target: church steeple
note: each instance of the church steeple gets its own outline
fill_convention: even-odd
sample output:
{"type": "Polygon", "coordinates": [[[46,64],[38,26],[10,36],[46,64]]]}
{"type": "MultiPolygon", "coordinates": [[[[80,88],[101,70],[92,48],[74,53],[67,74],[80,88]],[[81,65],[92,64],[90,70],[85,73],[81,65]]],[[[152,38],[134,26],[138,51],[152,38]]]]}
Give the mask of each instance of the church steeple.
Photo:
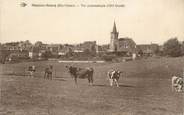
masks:
{"type": "Polygon", "coordinates": [[[116,24],[114,20],[113,32],[112,30],[113,33],[117,33],[116,24]]]}
{"type": "Polygon", "coordinates": [[[119,47],[119,43],[118,38],[119,33],[117,31],[116,24],[114,20],[114,22],[113,29],[111,33],[110,47],[110,51],[113,52],[114,52],[118,51],[119,47]]]}

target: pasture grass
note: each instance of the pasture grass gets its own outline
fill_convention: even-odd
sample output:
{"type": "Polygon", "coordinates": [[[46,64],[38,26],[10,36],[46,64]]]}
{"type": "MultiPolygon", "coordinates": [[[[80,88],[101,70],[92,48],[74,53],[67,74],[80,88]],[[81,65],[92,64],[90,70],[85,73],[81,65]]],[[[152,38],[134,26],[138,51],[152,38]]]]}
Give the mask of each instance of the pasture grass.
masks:
{"type": "Polygon", "coordinates": [[[158,59],[152,58],[119,63],[88,63],[90,64],[82,63],[60,63],[52,61],[30,62],[0,65],[1,97],[0,115],[183,115],[184,109],[184,93],[171,92],[171,77],[174,75],[181,76],[184,65],[184,58],[160,58],[158,59]],[[82,79],[78,80],[78,85],[75,85],[73,80],[67,72],[65,68],[66,65],[72,65],[80,67],[93,67],[95,71],[94,76],[94,86],[89,86],[86,79],[82,79]],[[120,79],[120,87],[110,87],[106,74],[109,69],[118,69],[123,71],[122,77],[120,79]],[[54,66],[53,80],[47,80],[43,79],[44,72],[44,68],[51,64],[54,66]],[[36,72],[34,78],[29,78],[27,71],[27,67],[30,65],[36,65],[36,72]]]}

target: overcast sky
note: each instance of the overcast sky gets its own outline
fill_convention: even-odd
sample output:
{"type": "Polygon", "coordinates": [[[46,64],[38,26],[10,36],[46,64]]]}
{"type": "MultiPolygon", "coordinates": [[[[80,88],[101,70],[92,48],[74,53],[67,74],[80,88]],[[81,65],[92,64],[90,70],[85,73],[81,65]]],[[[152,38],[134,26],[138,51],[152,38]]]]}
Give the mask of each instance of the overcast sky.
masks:
{"type": "Polygon", "coordinates": [[[119,37],[129,37],[133,39],[137,44],[142,44],[157,43],[162,44],[167,40],[172,37],[178,37],[179,41],[184,41],[184,0],[23,0],[29,5],[23,8],[19,5],[22,0],[1,0],[0,7],[0,25],[1,29],[0,36],[0,41],[4,43],[5,42],[27,40],[29,40],[33,43],[38,40],[47,43],[70,43],[68,44],[80,43],[86,41],[97,41],[97,44],[106,44],[110,42],[110,32],[112,31],[114,20],[116,21],[117,29],[119,32],[119,37]],[[126,7],[114,8],[83,8],[79,7],[73,8],[52,8],[44,7],[40,8],[36,7],[32,7],[31,4],[48,4],[46,3],[61,4],[74,4],[78,5],[83,4],[124,4],[126,7]]]}

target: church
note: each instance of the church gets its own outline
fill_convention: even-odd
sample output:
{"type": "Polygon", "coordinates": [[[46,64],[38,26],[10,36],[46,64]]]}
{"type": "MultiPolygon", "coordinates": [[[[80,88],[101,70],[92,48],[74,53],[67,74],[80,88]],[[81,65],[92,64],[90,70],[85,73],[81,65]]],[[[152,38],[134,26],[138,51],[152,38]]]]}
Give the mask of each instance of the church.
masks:
{"type": "Polygon", "coordinates": [[[111,35],[109,47],[109,52],[120,52],[127,53],[131,54],[136,52],[136,43],[130,38],[126,38],[128,37],[124,38],[118,38],[119,36],[119,32],[118,32],[116,27],[116,23],[114,21],[113,31],[112,29],[111,35]]]}

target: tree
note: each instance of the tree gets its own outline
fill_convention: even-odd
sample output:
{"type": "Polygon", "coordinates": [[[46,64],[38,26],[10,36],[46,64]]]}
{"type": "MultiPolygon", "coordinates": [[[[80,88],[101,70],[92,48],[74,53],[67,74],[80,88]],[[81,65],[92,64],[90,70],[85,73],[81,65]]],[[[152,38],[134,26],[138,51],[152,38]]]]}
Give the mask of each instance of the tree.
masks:
{"type": "Polygon", "coordinates": [[[139,57],[140,56],[143,56],[143,52],[141,48],[138,52],[139,57]]]}
{"type": "Polygon", "coordinates": [[[184,57],[184,40],[181,45],[181,53],[184,57]]]}
{"type": "Polygon", "coordinates": [[[72,57],[73,56],[73,52],[72,48],[68,48],[68,50],[66,54],[67,57],[72,57]]]}
{"type": "Polygon", "coordinates": [[[177,38],[173,38],[169,39],[166,43],[165,41],[163,48],[164,54],[172,57],[176,57],[181,56],[181,45],[178,40],[177,38]]]}
{"type": "Polygon", "coordinates": [[[0,63],[4,64],[6,60],[6,59],[10,54],[10,52],[6,50],[0,50],[0,63]]]}
{"type": "Polygon", "coordinates": [[[41,48],[41,47],[43,43],[41,41],[38,41],[35,43],[35,47],[41,48]]]}
{"type": "Polygon", "coordinates": [[[108,62],[113,61],[115,58],[116,60],[116,55],[110,54],[106,54],[102,56],[102,59],[108,62]]]}
{"type": "Polygon", "coordinates": [[[91,53],[89,49],[85,49],[84,51],[84,55],[87,56],[89,56],[91,53]]]}
{"type": "Polygon", "coordinates": [[[28,40],[26,40],[25,43],[27,45],[32,45],[32,43],[28,40]]]}
{"type": "Polygon", "coordinates": [[[43,53],[42,56],[43,58],[47,59],[51,57],[52,57],[52,53],[49,51],[47,51],[43,53]]]}
{"type": "Polygon", "coordinates": [[[92,56],[96,56],[96,45],[92,45],[91,48],[91,54],[92,56]]]}

